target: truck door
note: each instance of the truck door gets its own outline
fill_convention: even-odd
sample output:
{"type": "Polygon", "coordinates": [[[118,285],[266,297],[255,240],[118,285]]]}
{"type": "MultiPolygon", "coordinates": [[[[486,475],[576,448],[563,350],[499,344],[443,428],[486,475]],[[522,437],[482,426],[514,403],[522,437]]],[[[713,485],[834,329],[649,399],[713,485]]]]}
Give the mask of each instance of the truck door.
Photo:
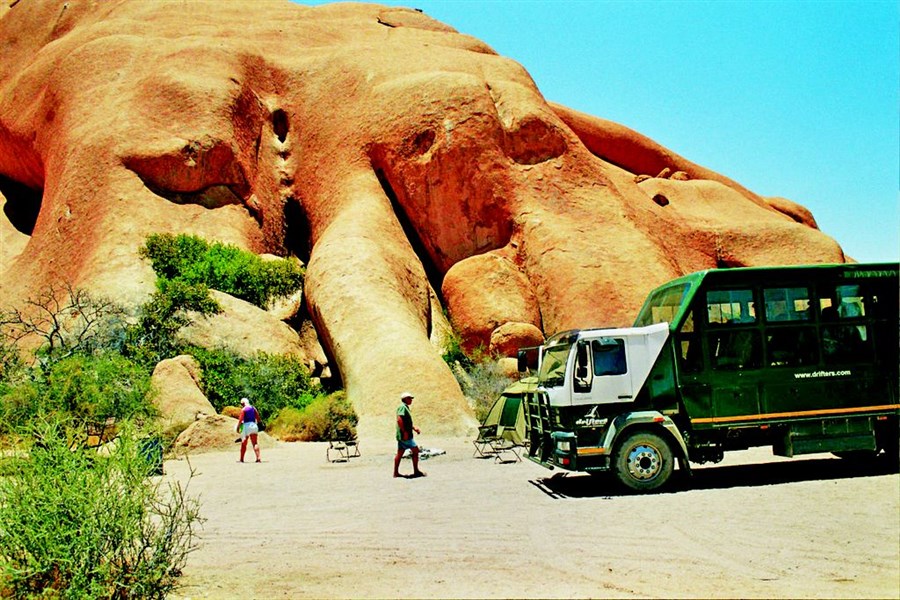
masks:
{"type": "Polygon", "coordinates": [[[599,339],[579,341],[576,350],[573,389],[573,404],[631,402],[635,396],[628,366],[629,358],[625,338],[604,337],[599,339]]]}
{"type": "Polygon", "coordinates": [[[759,389],[761,381],[762,353],[761,333],[752,289],[732,289],[728,290],[712,290],[707,293],[707,308],[706,337],[709,369],[708,378],[712,392],[712,417],[715,422],[722,420],[728,422],[730,417],[760,415],[759,398],[759,389]]]}

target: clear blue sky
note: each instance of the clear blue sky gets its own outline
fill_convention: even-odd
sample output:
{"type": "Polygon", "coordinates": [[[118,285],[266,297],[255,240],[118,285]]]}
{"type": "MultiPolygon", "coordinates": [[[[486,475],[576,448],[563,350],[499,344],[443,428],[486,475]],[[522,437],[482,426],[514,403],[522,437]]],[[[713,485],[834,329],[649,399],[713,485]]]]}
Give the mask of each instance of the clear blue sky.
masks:
{"type": "Polygon", "coordinates": [[[466,34],[476,37],[526,67],[547,99],[629,126],[693,161],[732,178],[761,195],[785,196],[810,208],[823,231],[835,238],[849,255],[861,261],[897,261],[900,256],[900,46],[900,4],[895,1],[770,1],[766,0],[664,1],[389,0],[378,3],[416,8],[466,34]]]}

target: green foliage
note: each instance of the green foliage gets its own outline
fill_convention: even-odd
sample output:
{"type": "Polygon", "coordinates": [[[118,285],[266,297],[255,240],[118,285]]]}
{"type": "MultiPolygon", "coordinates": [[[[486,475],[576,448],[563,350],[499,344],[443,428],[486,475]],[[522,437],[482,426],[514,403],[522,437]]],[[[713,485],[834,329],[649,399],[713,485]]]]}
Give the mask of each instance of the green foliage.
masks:
{"type": "Polygon", "coordinates": [[[479,422],[483,421],[494,402],[503,390],[516,380],[505,375],[497,363],[491,360],[482,360],[465,371],[458,368],[453,370],[455,374],[463,392],[469,401],[479,422]]]}
{"type": "Polygon", "coordinates": [[[83,428],[89,423],[103,423],[110,419],[116,421],[152,416],[155,412],[152,402],[150,376],[140,365],[116,353],[109,352],[95,355],[77,354],[52,363],[45,377],[26,378],[0,385],[0,432],[7,433],[22,427],[46,414],[64,415],[83,428]]]}
{"type": "Polygon", "coordinates": [[[187,312],[192,311],[205,315],[218,313],[221,309],[209,295],[207,286],[200,284],[192,284],[177,280],[157,279],[157,290],[148,302],[141,306],[137,324],[129,328],[126,337],[125,353],[150,369],[161,360],[175,356],[181,353],[183,349],[176,339],[176,333],[191,322],[187,312]]]}
{"type": "Polygon", "coordinates": [[[164,486],[162,480],[148,478],[154,467],[147,459],[141,433],[133,429],[122,430],[113,450],[105,455],[73,444],[80,431],[62,420],[36,422],[27,459],[15,460],[0,479],[0,596],[72,598],[163,598],[174,589],[189,552],[195,549],[196,529],[201,523],[197,501],[186,496],[184,488],[176,482],[164,486]]]}
{"type": "Polygon", "coordinates": [[[161,279],[176,280],[195,285],[200,284],[230,294],[265,309],[273,299],[288,296],[299,289],[303,281],[303,269],[291,260],[265,262],[258,255],[241,250],[234,246],[217,243],[210,244],[198,237],[185,235],[154,234],[148,237],[144,247],[140,248],[140,254],[151,261],[154,270],[161,279]]]}
{"type": "Polygon", "coordinates": [[[347,440],[356,438],[356,428],[358,417],[343,391],[329,395],[315,397],[304,410],[291,407],[282,409],[270,423],[268,430],[270,434],[284,441],[310,441],[347,440]]]}
{"type": "Polygon", "coordinates": [[[452,331],[445,341],[445,346],[442,355],[444,361],[451,366],[458,364],[464,369],[468,369],[474,366],[474,361],[462,350],[462,341],[461,337],[457,332],[452,331]]]}
{"type": "Polygon", "coordinates": [[[203,391],[219,413],[226,406],[237,404],[242,397],[248,397],[264,419],[270,418],[283,407],[303,408],[312,401],[316,394],[305,365],[294,357],[259,353],[249,360],[227,350],[221,349],[212,350],[194,347],[188,350],[197,360],[203,371],[203,391]]]}
{"type": "Polygon", "coordinates": [[[461,389],[472,407],[478,420],[483,421],[494,402],[501,392],[516,379],[506,376],[494,359],[481,345],[468,355],[463,350],[461,344],[461,337],[454,331],[447,339],[442,357],[450,367],[459,384],[461,389]]]}

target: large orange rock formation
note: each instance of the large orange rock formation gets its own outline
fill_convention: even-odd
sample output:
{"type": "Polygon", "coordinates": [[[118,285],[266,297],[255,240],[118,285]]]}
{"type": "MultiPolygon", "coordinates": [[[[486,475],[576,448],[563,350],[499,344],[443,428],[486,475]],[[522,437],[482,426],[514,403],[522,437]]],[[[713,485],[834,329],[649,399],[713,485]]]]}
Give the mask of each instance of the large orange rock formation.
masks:
{"type": "Polygon", "coordinates": [[[427,433],[459,433],[472,425],[472,416],[453,377],[428,339],[443,305],[468,346],[490,345],[493,331],[521,332],[530,343],[536,328],[548,334],[566,328],[629,323],[650,288],[682,273],[719,266],[845,261],[840,246],[818,230],[809,212],[788,200],[762,198],[733,181],[694,164],[625,127],[546,102],[523,66],[496,54],[489,46],[415,11],[354,3],[309,7],[284,1],[5,0],[0,25],[0,188],[4,199],[0,301],[11,301],[59,277],[130,303],[144,301],[153,286],[153,274],[136,250],[152,232],[189,232],[263,253],[292,254],[307,262],[306,300],[313,323],[362,418],[361,432],[386,433],[401,389],[415,392],[417,417],[427,433]]]}

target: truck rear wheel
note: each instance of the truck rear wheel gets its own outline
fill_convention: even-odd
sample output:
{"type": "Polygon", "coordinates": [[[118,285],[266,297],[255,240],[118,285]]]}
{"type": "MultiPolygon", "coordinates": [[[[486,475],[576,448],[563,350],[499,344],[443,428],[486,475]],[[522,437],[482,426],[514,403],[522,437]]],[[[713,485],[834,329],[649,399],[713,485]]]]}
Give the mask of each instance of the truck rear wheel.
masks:
{"type": "Polygon", "coordinates": [[[618,445],[614,456],[615,474],[620,483],[630,490],[641,492],[647,492],[655,490],[663,486],[671,476],[674,466],[672,451],[667,441],[659,435],[648,431],[638,431],[629,435],[618,445]]]}

